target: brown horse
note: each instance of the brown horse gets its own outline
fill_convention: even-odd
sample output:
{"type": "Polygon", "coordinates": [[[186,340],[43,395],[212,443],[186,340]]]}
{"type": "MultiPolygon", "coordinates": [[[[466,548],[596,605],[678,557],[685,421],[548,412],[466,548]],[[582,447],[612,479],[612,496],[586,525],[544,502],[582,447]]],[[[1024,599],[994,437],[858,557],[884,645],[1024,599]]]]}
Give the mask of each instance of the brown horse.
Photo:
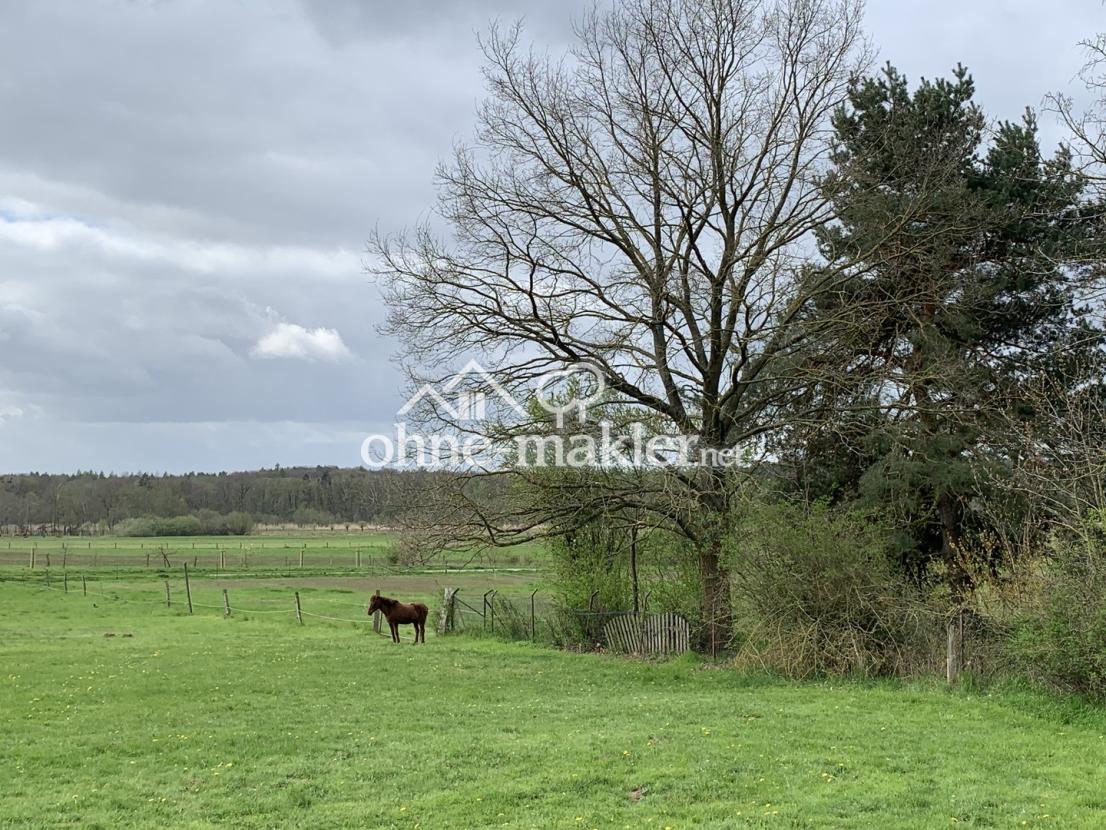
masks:
{"type": "Polygon", "coordinates": [[[405,604],[393,599],[381,596],[379,590],[371,598],[367,611],[370,616],[378,610],[382,612],[390,627],[392,640],[395,644],[400,642],[398,626],[402,624],[413,624],[415,629],[415,643],[421,642],[425,643],[425,624],[428,613],[427,605],[420,603],[405,604]]]}

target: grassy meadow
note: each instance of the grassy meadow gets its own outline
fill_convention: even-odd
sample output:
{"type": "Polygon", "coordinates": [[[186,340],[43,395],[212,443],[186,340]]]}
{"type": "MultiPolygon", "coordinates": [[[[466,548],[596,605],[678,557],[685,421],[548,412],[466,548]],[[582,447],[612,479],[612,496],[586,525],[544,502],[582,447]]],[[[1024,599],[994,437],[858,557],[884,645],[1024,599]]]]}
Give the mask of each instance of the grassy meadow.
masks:
{"type": "Polygon", "coordinates": [[[0,805],[0,827],[37,828],[486,828],[793,828],[1102,827],[1106,819],[1106,715],[1098,710],[1025,692],[949,692],[935,684],[790,683],[702,665],[690,657],[654,664],[474,637],[429,635],[426,646],[395,645],[364,622],[364,597],[373,587],[435,601],[446,583],[476,592],[491,580],[520,594],[541,583],[533,572],[232,575],[201,571],[193,582],[194,615],[186,614],[179,576],[172,576],[169,608],[161,575],[108,571],[82,586],[71,572],[67,594],[55,569],[49,586],[23,568],[0,569],[0,805]],[[306,624],[295,623],[291,591],[301,592],[306,624]],[[229,620],[221,611],[224,586],[233,604],[229,620]]]}
{"type": "MultiPolygon", "coordinates": [[[[397,533],[385,530],[340,532],[283,530],[241,537],[225,536],[136,538],[118,537],[0,537],[0,567],[29,567],[33,559],[36,568],[149,570],[165,567],[165,559],[175,568],[187,562],[192,568],[232,570],[346,570],[386,568],[397,564],[397,533]]],[[[449,551],[433,558],[433,567],[500,568],[541,568],[548,562],[544,548],[537,542],[498,549],[449,551]]]]}

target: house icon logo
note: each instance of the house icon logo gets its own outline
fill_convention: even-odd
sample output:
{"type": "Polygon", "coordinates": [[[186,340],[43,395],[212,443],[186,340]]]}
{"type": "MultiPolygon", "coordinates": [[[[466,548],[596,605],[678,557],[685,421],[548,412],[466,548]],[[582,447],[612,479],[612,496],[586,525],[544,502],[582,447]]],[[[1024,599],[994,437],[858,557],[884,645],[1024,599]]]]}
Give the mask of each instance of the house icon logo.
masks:
{"type": "Polygon", "coordinates": [[[397,415],[404,416],[429,399],[435,411],[455,422],[478,422],[487,419],[489,395],[520,417],[526,417],[525,410],[495,378],[475,360],[471,360],[444,384],[439,387],[429,383],[422,385],[405,403],[398,411],[397,415]]]}
{"type": "MultiPolygon", "coordinates": [[[[526,410],[495,377],[475,360],[471,360],[445,383],[439,386],[429,383],[423,384],[398,411],[398,416],[405,416],[428,401],[435,412],[455,423],[471,423],[483,421],[488,417],[488,406],[490,397],[522,420],[530,418],[526,410]]],[[[537,379],[534,396],[537,403],[555,417],[557,428],[563,428],[569,415],[574,415],[581,425],[586,420],[588,405],[602,399],[605,387],[603,375],[597,367],[584,363],[577,363],[562,369],[551,371],[537,379]],[[578,393],[560,401],[551,392],[569,378],[586,376],[591,381],[590,393],[583,396],[578,393]]]]}

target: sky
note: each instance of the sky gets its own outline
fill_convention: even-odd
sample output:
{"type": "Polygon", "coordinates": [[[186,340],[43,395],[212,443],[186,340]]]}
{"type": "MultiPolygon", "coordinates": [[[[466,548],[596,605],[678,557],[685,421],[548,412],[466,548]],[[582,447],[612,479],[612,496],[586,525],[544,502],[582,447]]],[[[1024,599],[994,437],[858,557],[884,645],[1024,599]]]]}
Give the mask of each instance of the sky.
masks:
{"type": "MultiPolygon", "coordinates": [[[[269,0],[263,3],[225,0],[5,0],[0,5],[0,472],[187,472],[318,464],[357,465],[364,435],[389,430],[405,394],[394,345],[377,332],[385,314],[377,286],[365,273],[365,242],[374,229],[396,232],[429,216],[434,204],[433,168],[473,133],[475,109],[484,92],[476,36],[494,19],[525,18],[527,38],[555,54],[570,45],[573,18],[589,5],[581,0],[269,0]]],[[[1077,93],[1078,41],[1106,27],[1106,10],[1099,0],[1022,0],[869,0],[866,27],[882,61],[890,60],[913,80],[945,74],[960,61],[973,72],[980,101],[992,118],[1014,119],[1054,89],[1077,93]]],[[[1041,114],[1042,134],[1050,144],[1063,136],[1051,115],[1041,114]]]]}

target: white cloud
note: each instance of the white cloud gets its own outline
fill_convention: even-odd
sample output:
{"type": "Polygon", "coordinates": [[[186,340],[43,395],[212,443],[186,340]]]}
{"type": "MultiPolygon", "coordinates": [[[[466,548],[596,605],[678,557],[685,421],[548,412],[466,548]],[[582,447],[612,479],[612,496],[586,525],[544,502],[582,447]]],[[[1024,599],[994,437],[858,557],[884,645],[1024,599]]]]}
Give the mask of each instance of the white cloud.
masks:
{"type": "Polygon", "coordinates": [[[259,358],[291,358],[313,360],[339,361],[349,358],[352,354],[336,330],[325,328],[308,329],[297,324],[280,322],[273,331],[260,338],[251,351],[251,356],[259,358]]]}
{"type": "Polygon", "coordinates": [[[0,424],[4,424],[4,421],[17,419],[23,417],[25,413],[21,408],[13,406],[0,405],[0,424]]]}

